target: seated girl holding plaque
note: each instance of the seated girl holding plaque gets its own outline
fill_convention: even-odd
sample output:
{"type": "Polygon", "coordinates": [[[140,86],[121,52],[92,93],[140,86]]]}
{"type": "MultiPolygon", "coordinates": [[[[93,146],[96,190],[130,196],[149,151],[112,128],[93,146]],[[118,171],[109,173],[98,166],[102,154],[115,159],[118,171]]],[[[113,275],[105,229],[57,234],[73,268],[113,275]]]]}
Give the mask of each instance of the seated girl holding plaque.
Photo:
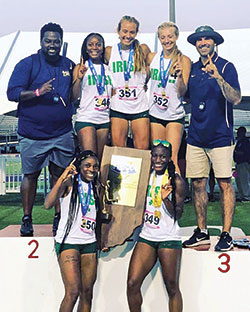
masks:
{"type": "Polygon", "coordinates": [[[131,122],[131,127],[133,138],[134,147],[140,149],[148,149],[149,145],[149,129],[148,106],[148,101],[145,90],[145,84],[147,79],[146,64],[146,59],[147,55],[150,51],[149,47],[145,44],[140,44],[136,37],[139,30],[139,23],[134,17],[128,16],[123,16],[118,25],[117,30],[120,42],[106,48],[105,56],[109,63],[110,68],[112,72],[112,81],[114,88],[114,95],[111,100],[110,114],[111,122],[111,133],[113,146],[125,147],[127,144],[127,139],[129,127],[129,122],[131,122]]]}
{"type": "Polygon", "coordinates": [[[97,183],[97,176],[99,169],[99,162],[96,154],[91,151],[86,150],[80,154],[76,161],[68,166],[58,180],[47,197],[44,204],[46,209],[52,207],[57,200],[60,199],[61,211],[61,217],[55,239],[56,243],[56,251],[63,281],[65,289],[65,294],[60,306],[60,311],[72,311],[79,296],[79,302],[78,311],[83,311],[87,312],[91,311],[91,307],[93,292],[93,287],[96,280],[97,270],[97,246],[95,230],[96,226],[96,215],[98,204],[98,199],[96,183],[97,183]]]}
{"type": "Polygon", "coordinates": [[[178,166],[178,151],[180,146],[185,120],[185,113],[182,101],[186,91],[191,67],[191,62],[189,58],[181,53],[176,44],[179,34],[179,29],[173,22],[165,22],[158,27],[158,37],[162,46],[162,51],[157,53],[150,53],[147,58],[147,62],[150,66],[151,78],[151,83],[149,105],[149,114],[151,126],[151,140],[158,139],[168,140],[172,145],[172,158],[176,167],[176,171],[180,173],[178,166]]]}
{"type": "Polygon", "coordinates": [[[73,77],[72,100],[76,100],[80,98],[80,105],[77,110],[75,128],[80,146],[81,150],[93,150],[98,156],[99,160],[101,160],[104,145],[107,144],[109,130],[110,126],[109,109],[112,87],[110,72],[104,58],[105,45],[103,37],[97,33],[91,33],[84,39],[81,50],[81,63],[74,68],[73,77]]]}
{"type": "Polygon", "coordinates": [[[185,194],[185,185],[183,179],[176,173],[174,164],[171,159],[172,147],[169,142],[162,140],[154,140],[152,147],[152,171],[150,177],[147,195],[145,212],[144,213],[144,221],[138,241],[133,251],[129,267],[127,286],[127,295],[129,307],[131,312],[136,312],[141,311],[142,300],[141,287],[145,278],[153,268],[157,260],[159,260],[164,281],[169,298],[169,312],[178,312],[182,311],[182,296],[179,287],[179,280],[180,266],[182,251],[182,244],[177,220],[182,216],[185,194]]]}

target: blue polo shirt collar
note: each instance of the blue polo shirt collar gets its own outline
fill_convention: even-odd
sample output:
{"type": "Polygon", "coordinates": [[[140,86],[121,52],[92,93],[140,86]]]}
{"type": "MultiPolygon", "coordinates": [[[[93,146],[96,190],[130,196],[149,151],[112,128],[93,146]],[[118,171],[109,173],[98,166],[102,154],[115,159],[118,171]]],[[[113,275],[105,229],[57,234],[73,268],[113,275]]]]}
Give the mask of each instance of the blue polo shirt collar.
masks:
{"type": "MultiPolygon", "coordinates": [[[[219,57],[217,53],[215,51],[214,54],[212,58],[213,63],[217,63],[215,62],[217,61],[219,57]]],[[[205,67],[201,60],[201,58],[199,58],[199,67],[201,68],[205,67]]]]}

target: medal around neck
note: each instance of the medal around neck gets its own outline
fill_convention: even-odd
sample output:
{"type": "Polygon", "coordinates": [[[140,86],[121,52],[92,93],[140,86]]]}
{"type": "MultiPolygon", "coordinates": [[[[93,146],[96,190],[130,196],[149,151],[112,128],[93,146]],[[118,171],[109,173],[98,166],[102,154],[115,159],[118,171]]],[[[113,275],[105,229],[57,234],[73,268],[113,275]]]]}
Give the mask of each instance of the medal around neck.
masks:
{"type": "MultiPolygon", "coordinates": [[[[129,50],[129,55],[127,65],[126,71],[124,67],[124,74],[125,86],[125,90],[129,90],[129,85],[130,73],[133,63],[133,61],[134,49],[132,44],[129,50]]],[[[119,43],[118,46],[119,53],[122,60],[123,61],[122,53],[121,48],[121,43],[119,43]]]]}

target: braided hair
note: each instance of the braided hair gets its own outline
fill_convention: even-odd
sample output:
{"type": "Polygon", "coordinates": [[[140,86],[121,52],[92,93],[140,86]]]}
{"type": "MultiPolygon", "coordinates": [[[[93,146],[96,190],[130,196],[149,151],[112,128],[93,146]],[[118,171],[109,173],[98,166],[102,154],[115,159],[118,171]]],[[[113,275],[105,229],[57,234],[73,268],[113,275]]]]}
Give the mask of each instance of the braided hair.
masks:
{"type": "MultiPolygon", "coordinates": [[[[168,171],[169,178],[171,178],[170,182],[172,187],[172,199],[171,201],[173,206],[174,212],[174,221],[176,221],[176,181],[175,166],[173,161],[171,160],[167,163],[167,167],[166,168],[168,171]]],[[[161,143],[160,143],[156,146],[152,146],[152,150],[157,147],[160,146],[167,150],[168,150],[170,158],[171,158],[172,154],[172,146],[168,141],[169,145],[168,147],[167,147],[161,143]]]]}
{"type": "MultiPolygon", "coordinates": [[[[61,251],[64,243],[71,229],[71,228],[80,208],[80,202],[78,199],[79,194],[78,193],[78,175],[75,175],[73,178],[72,192],[69,206],[68,217],[66,225],[65,233],[61,244],[60,246],[59,255],[61,251]]],[[[98,160],[97,156],[93,151],[89,150],[84,150],[86,151],[81,152],[76,156],[76,160],[74,164],[76,168],[78,172],[82,161],[90,157],[94,157],[98,160]]],[[[99,209],[99,196],[97,188],[98,182],[98,176],[96,176],[92,182],[91,180],[91,184],[93,192],[95,203],[97,210],[99,209]]]]}

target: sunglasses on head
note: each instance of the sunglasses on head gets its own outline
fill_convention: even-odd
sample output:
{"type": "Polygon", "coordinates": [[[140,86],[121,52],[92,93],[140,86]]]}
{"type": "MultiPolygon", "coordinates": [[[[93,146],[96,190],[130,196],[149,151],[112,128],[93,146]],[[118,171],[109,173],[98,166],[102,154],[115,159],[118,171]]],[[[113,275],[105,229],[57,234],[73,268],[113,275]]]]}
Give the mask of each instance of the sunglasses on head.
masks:
{"type": "Polygon", "coordinates": [[[171,143],[165,140],[157,139],[154,140],[152,145],[155,146],[161,145],[160,144],[164,146],[164,147],[171,148],[171,143]]]}

